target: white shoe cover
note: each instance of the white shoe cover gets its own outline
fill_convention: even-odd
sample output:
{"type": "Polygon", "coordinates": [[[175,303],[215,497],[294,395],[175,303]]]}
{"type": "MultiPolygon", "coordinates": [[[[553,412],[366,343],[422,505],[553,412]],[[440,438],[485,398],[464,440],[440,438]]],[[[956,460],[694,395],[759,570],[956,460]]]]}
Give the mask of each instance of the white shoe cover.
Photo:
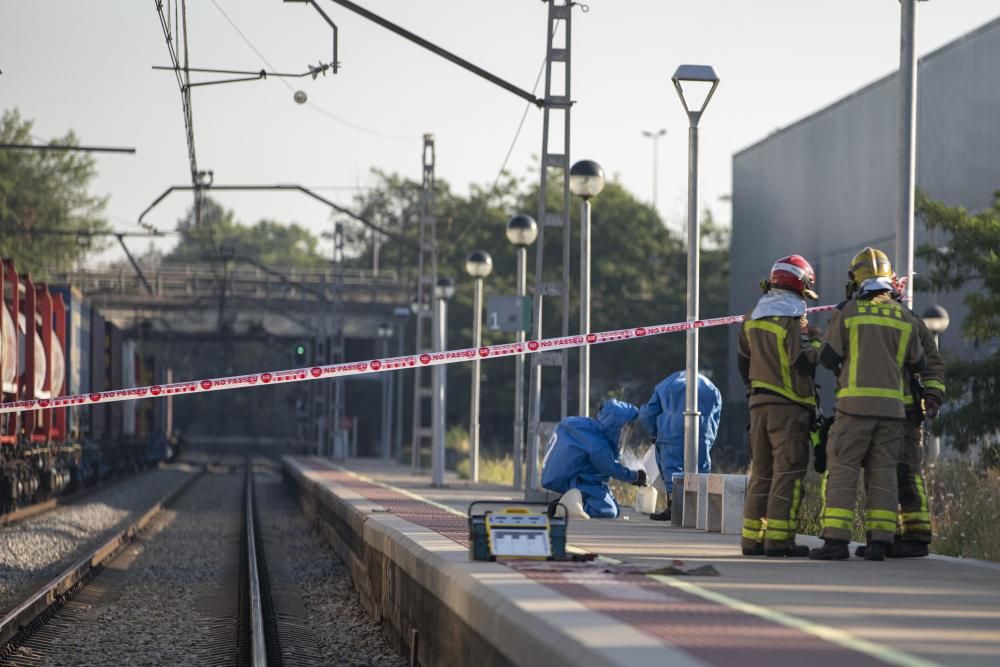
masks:
{"type": "Polygon", "coordinates": [[[578,519],[589,519],[590,517],[584,509],[582,495],[578,488],[573,488],[566,492],[559,500],[567,509],[569,516],[578,519]]]}

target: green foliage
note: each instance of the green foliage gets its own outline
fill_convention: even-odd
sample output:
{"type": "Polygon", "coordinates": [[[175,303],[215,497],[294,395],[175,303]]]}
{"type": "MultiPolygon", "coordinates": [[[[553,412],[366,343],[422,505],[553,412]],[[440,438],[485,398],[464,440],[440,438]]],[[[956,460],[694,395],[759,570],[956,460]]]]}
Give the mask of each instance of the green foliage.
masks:
{"type": "Polygon", "coordinates": [[[236,220],[233,212],[224,208],[212,199],[206,197],[203,202],[200,226],[195,224],[193,208],[178,224],[180,239],[178,245],[162,260],[167,263],[184,263],[210,261],[222,258],[231,258],[237,261],[249,260],[274,268],[324,269],[330,264],[318,251],[319,239],[305,228],[293,222],[287,224],[264,219],[251,226],[243,225],[236,220]]]}
{"type": "Polygon", "coordinates": [[[936,553],[953,556],[1000,561],[1000,472],[996,469],[984,469],[961,460],[942,460],[928,468],[927,483],[931,496],[931,506],[935,534],[932,550],[936,553]]]}
{"type": "MultiPolygon", "coordinates": [[[[512,459],[508,456],[498,458],[480,457],[479,482],[484,483],[510,486],[513,482],[514,467],[512,459]]],[[[458,463],[455,470],[460,479],[471,479],[470,471],[471,463],[467,457],[458,463]]]]}
{"type": "MultiPolygon", "coordinates": [[[[919,255],[929,261],[930,273],[918,286],[944,290],[971,288],[963,300],[970,310],[962,325],[963,335],[979,344],[1000,341],[1000,191],[997,191],[992,206],[973,214],[960,207],[949,207],[930,199],[923,193],[918,193],[917,210],[929,229],[938,229],[950,234],[949,241],[939,246],[926,245],[920,249],[919,255]]],[[[949,359],[947,369],[948,396],[952,405],[941,417],[936,427],[947,433],[955,447],[962,451],[989,435],[1000,431],[1000,412],[994,408],[1000,401],[1000,348],[995,348],[992,354],[983,359],[973,360],[949,359]]]]}
{"type": "MultiPolygon", "coordinates": [[[[88,190],[96,171],[94,159],[86,153],[57,151],[0,150],[0,255],[14,259],[18,270],[34,274],[36,278],[45,278],[47,271],[67,270],[88,252],[99,249],[107,242],[102,233],[108,230],[102,214],[107,198],[92,196],[88,190]]],[[[36,143],[32,138],[32,122],[22,118],[17,109],[4,112],[0,120],[0,142],[27,144],[36,143]]],[[[65,137],[51,142],[55,145],[78,145],[75,135],[70,131],[65,137]]]]}
{"type": "MultiPolygon", "coordinates": [[[[592,331],[684,320],[686,281],[686,250],[681,238],[669,231],[654,209],[636,198],[614,180],[592,202],[592,331]]],[[[439,274],[454,278],[458,290],[449,305],[449,347],[465,346],[471,341],[473,283],[463,269],[467,253],[479,248],[492,254],[494,271],[486,280],[485,294],[515,294],[516,252],[504,235],[508,217],[521,211],[538,218],[538,187],[506,176],[494,192],[473,186],[467,196],[453,192],[448,182],[436,181],[436,204],[439,274]]],[[[592,396],[614,395],[633,402],[645,401],[656,382],[684,366],[684,337],[668,335],[630,343],[595,346],[591,353],[592,396]]],[[[376,188],[357,197],[354,208],[370,220],[413,242],[412,246],[389,239],[380,249],[382,267],[396,270],[412,282],[416,275],[420,183],[376,172],[380,182],[376,188]]],[[[502,359],[483,364],[482,447],[495,453],[509,452],[512,433],[513,359],[502,359]]],[[[728,230],[703,214],[702,285],[702,316],[724,315],[728,306],[728,230]]],[[[470,368],[467,364],[449,367],[448,423],[468,423],[470,368]]],[[[580,199],[571,200],[570,281],[570,332],[576,331],[579,311],[579,233],[580,199]]],[[[701,356],[706,372],[718,380],[725,377],[726,332],[703,331],[701,356]]],[[[360,268],[371,266],[373,248],[370,233],[357,223],[347,222],[347,236],[354,264],[360,268]]],[[[546,281],[559,281],[562,261],[561,229],[547,226],[545,248],[546,281]]],[[[545,336],[559,335],[561,315],[554,299],[547,299],[543,318],[545,336]]],[[[558,395],[559,374],[551,370],[543,375],[545,410],[552,410],[558,395]]],[[[570,352],[570,412],[575,411],[576,352],[570,352]]],[[[485,344],[511,341],[514,335],[483,330],[485,344]]],[[[550,181],[550,208],[561,199],[562,182],[557,177],[550,181]]],[[[529,294],[533,281],[537,243],[528,250],[529,294]]]]}

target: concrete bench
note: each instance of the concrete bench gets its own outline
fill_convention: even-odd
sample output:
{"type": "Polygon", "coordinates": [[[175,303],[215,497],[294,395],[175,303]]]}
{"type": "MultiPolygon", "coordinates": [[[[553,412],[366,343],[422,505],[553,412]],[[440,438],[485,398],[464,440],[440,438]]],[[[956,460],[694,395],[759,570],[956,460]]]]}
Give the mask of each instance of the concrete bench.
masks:
{"type": "Polygon", "coordinates": [[[702,530],[706,529],[708,513],[707,481],[710,475],[701,473],[687,473],[684,479],[684,488],[683,519],[682,526],[691,527],[702,530]]]}
{"type": "Polygon", "coordinates": [[[747,475],[712,474],[707,476],[706,499],[707,510],[706,527],[707,532],[720,532],[724,534],[742,534],[742,515],[747,489],[747,475]]]}

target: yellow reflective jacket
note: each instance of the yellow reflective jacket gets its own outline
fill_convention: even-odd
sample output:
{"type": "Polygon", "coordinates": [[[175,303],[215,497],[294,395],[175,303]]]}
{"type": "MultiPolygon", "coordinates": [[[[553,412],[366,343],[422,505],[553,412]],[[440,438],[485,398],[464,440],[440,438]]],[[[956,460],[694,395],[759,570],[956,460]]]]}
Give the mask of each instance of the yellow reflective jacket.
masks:
{"type": "Polygon", "coordinates": [[[840,304],[830,320],[820,351],[820,363],[834,371],[837,376],[837,411],[857,416],[901,418],[905,416],[904,399],[909,378],[907,373],[919,373],[925,366],[925,358],[917,329],[917,318],[907,309],[884,292],[874,292],[860,298],[854,298],[840,304]]]}
{"type": "Polygon", "coordinates": [[[742,324],[738,342],[738,363],[740,372],[749,394],[750,407],[772,403],[794,403],[811,408],[816,405],[814,375],[819,345],[819,340],[804,340],[801,333],[805,318],[786,316],[769,316],[753,320],[748,317],[742,324]]]}
{"type": "MultiPolygon", "coordinates": [[[[939,403],[943,403],[945,391],[945,364],[931,333],[922,319],[915,317],[915,327],[925,358],[925,366],[919,373],[918,378],[924,395],[933,395],[939,403]]],[[[904,402],[907,412],[916,411],[917,407],[913,396],[911,379],[912,375],[908,374],[906,383],[904,387],[904,402]]]]}

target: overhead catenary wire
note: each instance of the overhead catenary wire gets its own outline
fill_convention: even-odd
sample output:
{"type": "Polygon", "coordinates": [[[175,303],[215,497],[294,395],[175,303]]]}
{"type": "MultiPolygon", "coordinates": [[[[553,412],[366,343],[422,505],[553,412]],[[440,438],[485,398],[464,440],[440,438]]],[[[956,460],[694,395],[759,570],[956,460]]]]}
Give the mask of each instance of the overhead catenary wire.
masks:
{"type": "MultiPolygon", "coordinates": [[[[414,137],[395,135],[385,133],[370,129],[347,120],[308,100],[306,104],[315,111],[338,123],[357,131],[368,135],[387,140],[411,142],[415,141],[414,137]]],[[[236,23],[225,11],[216,0],[211,0],[213,5],[249,48],[255,53],[266,66],[272,70],[277,70],[274,66],[239,27],[236,23]]],[[[282,78],[281,83],[291,92],[295,93],[295,88],[287,81],[282,78]]]]}
{"type": "MultiPolygon", "coordinates": [[[[526,104],[513,138],[491,187],[483,199],[482,206],[475,216],[460,232],[452,242],[457,242],[474,226],[479,223],[491,197],[494,195],[518,141],[529,112],[534,105],[530,102],[526,104]]],[[[546,59],[544,57],[531,92],[535,94],[545,71],[546,59]]],[[[558,29],[558,23],[553,30],[553,39],[558,29]]]]}

